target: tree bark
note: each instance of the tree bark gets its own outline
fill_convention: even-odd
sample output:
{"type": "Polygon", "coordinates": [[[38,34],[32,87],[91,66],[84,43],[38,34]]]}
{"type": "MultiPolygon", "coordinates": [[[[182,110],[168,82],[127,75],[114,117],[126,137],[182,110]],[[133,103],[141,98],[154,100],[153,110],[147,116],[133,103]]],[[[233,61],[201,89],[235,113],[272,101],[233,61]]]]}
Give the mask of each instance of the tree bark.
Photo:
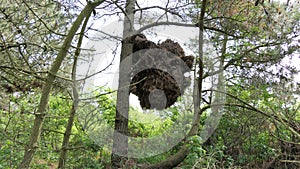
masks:
{"type": "Polygon", "coordinates": [[[88,3],[86,6],[77,18],[73,24],[68,34],[65,39],[63,44],[59,52],[57,57],[53,63],[48,74],[45,84],[43,85],[41,97],[37,110],[35,114],[35,118],[29,143],[26,148],[25,151],[24,156],[22,161],[18,167],[20,169],[25,169],[29,168],[29,166],[38,147],[38,143],[42,128],[45,116],[46,116],[45,110],[48,103],[48,101],[51,89],[57,73],[62,63],[62,62],[66,56],[69,48],[74,37],[82,22],[86,16],[90,15],[90,14],[96,6],[100,5],[103,1],[104,0],[99,0],[97,1],[92,3],[88,3]]]}
{"type": "MultiPolygon", "coordinates": [[[[123,163],[127,160],[128,152],[128,123],[129,101],[129,95],[130,75],[131,65],[132,59],[125,59],[132,54],[132,47],[134,46],[126,41],[123,41],[121,52],[120,60],[119,73],[119,80],[117,98],[117,106],[115,119],[115,123],[112,153],[111,160],[113,168],[117,168],[122,167],[122,161],[123,163]]],[[[135,0],[127,0],[126,3],[125,13],[123,27],[123,40],[133,35],[134,29],[133,25],[134,23],[134,18],[135,0]]]]}
{"type": "Polygon", "coordinates": [[[65,166],[67,159],[67,152],[69,144],[69,140],[71,135],[72,128],[77,107],[79,102],[79,98],[77,88],[76,75],[77,61],[81,51],[81,47],[85,29],[86,29],[87,24],[91,14],[91,12],[86,18],[83,25],[81,29],[80,36],[77,44],[77,48],[75,52],[74,60],[72,70],[72,78],[73,84],[72,88],[73,96],[73,104],[70,113],[67,126],[65,131],[62,145],[61,152],[59,160],[58,168],[65,168],[65,166]]]}

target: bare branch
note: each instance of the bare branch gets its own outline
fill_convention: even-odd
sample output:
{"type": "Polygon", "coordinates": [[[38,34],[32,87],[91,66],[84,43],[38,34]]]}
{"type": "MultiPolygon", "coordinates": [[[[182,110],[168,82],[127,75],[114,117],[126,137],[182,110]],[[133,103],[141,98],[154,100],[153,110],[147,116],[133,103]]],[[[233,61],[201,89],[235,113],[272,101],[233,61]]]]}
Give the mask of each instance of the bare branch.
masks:
{"type": "MultiPolygon", "coordinates": [[[[198,22],[197,24],[185,23],[172,22],[166,21],[161,21],[163,22],[158,22],[152,23],[142,27],[135,32],[137,34],[142,32],[153,27],[165,25],[172,26],[170,25],[177,26],[189,27],[193,27],[197,28],[198,26],[198,22]]],[[[235,35],[220,29],[206,26],[204,26],[204,29],[209,30],[210,30],[222,33],[233,37],[240,38],[242,37],[238,36],[235,35]]]]}

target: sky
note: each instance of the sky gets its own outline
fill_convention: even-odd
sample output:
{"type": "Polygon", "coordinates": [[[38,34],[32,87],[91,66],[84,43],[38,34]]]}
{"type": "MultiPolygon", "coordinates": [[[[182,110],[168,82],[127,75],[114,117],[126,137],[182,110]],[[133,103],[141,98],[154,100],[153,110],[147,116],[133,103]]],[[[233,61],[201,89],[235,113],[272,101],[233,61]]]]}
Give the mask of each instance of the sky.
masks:
{"type": "MultiPolygon", "coordinates": [[[[79,66],[79,74],[81,73],[82,76],[85,75],[86,71],[92,71],[90,70],[98,71],[103,69],[107,67],[108,64],[113,64],[103,72],[99,74],[94,78],[89,79],[86,83],[91,85],[86,88],[87,90],[89,87],[100,86],[108,86],[115,90],[117,89],[118,85],[118,68],[120,48],[116,48],[116,43],[105,39],[103,40],[89,41],[85,41],[85,48],[91,47],[95,49],[94,53],[97,53],[97,57],[93,58],[92,64],[87,64],[79,66]],[[110,53],[116,53],[114,55],[110,53]]],[[[191,39],[198,35],[198,30],[194,28],[181,27],[175,26],[161,26],[155,29],[156,35],[150,36],[148,38],[154,41],[163,41],[168,38],[169,38],[180,43],[185,50],[187,55],[195,55],[188,47],[183,45],[191,39]]],[[[116,36],[122,36],[122,28],[123,22],[117,17],[113,18],[110,18],[110,22],[104,24],[99,22],[99,29],[103,30],[103,31],[116,36]]],[[[300,60],[299,56],[295,56],[291,62],[287,60],[283,61],[287,64],[292,65],[300,69],[300,60]]],[[[149,6],[154,4],[158,5],[162,2],[158,0],[142,0],[144,1],[139,1],[141,6],[149,6]]],[[[138,106],[138,102],[136,97],[132,96],[130,98],[131,104],[138,106]]],[[[300,83],[300,75],[294,77],[300,83]]],[[[281,0],[281,2],[286,3],[286,1],[281,0]]],[[[98,37],[102,37],[99,34],[98,37]]]]}

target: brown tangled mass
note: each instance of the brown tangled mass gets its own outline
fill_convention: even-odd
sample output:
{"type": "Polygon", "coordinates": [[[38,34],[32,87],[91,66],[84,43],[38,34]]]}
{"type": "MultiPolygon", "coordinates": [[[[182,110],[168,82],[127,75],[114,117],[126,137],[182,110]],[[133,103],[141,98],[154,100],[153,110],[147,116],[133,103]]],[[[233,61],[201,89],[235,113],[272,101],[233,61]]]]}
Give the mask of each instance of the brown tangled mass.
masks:
{"type": "Polygon", "coordinates": [[[194,57],[192,56],[185,56],[185,53],[182,47],[178,43],[168,39],[161,43],[157,44],[151,41],[147,40],[146,36],[142,34],[138,34],[131,37],[133,45],[133,56],[132,58],[133,66],[131,74],[130,92],[138,96],[142,109],[156,109],[161,110],[169,107],[175,103],[178,97],[182,95],[184,91],[190,84],[190,78],[184,76],[184,73],[191,71],[193,65],[194,57]]]}

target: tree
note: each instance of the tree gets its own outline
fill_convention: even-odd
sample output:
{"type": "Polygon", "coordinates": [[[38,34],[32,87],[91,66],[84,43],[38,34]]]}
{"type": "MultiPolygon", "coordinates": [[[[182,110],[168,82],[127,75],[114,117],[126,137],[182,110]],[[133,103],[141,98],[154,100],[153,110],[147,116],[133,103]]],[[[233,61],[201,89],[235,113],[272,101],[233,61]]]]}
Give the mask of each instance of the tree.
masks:
{"type": "MultiPolygon", "coordinates": [[[[66,22],[70,16],[67,12],[64,16],[61,12],[57,13],[52,12],[59,9],[58,3],[42,1],[44,2],[35,3],[23,1],[16,1],[12,4],[11,1],[1,1],[1,38],[0,42],[1,62],[1,90],[4,91],[0,96],[4,98],[9,98],[6,103],[1,101],[1,111],[15,117],[16,127],[23,126],[27,130],[20,129],[24,132],[28,131],[29,126],[26,125],[27,119],[30,123],[35,110],[35,100],[39,98],[39,91],[43,84],[45,78],[44,75],[48,67],[56,53],[54,50],[55,46],[61,43],[62,37],[67,24],[55,22],[55,18],[60,18],[66,22]],[[12,114],[19,114],[20,118],[24,118],[23,124],[19,124],[23,121],[18,122],[18,117],[12,114]],[[7,109],[7,105],[15,105],[15,110],[7,109]],[[12,101],[14,95],[18,97],[12,101]],[[26,97],[28,100],[28,104],[26,104],[26,97]],[[24,101],[18,100],[24,98],[24,101]],[[45,24],[46,21],[49,25],[45,24]]],[[[6,135],[9,137],[18,139],[19,131],[15,129],[16,133],[11,135],[6,135]]],[[[13,124],[7,123],[7,129],[13,124]]],[[[26,137],[22,142],[28,141],[26,137]]],[[[26,146],[25,144],[21,144],[22,146],[26,146]]],[[[58,85],[56,82],[56,88],[58,85]]]]}
{"type": "Polygon", "coordinates": [[[67,159],[67,149],[69,144],[69,140],[71,135],[71,132],[75,116],[76,110],[78,106],[79,99],[76,78],[76,74],[78,59],[80,52],[81,47],[85,29],[86,29],[87,24],[91,14],[90,12],[86,17],[84,21],[83,25],[80,32],[80,35],[75,53],[75,55],[72,70],[72,79],[73,83],[72,87],[73,95],[73,103],[72,107],[70,111],[70,115],[68,121],[68,122],[64,136],[61,153],[60,155],[58,168],[65,168],[65,164],[67,159]]]}
{"type": "MultiPolygon", "coordinates": [[[[129,90],[130,78],[129,74],[131,65],[130,59],[125,60],[132,52],[133,45],[126,42],[122,44],[120,63],[119,71],[120,69],[119,82],[118,92],[117,99],[117,105],[115,122],[114,139],[113,147],[112,152],[112,165],[115,169],[122,166],[122,162],[126,161],[127,157],[128,149],[128,122],[129,100],[129,90]]],[[[133,34],[134,30],[134,16],[135,0],[127,0],[126,2],[123,30],[123,39],[129,38],[133,34]]]]}
{"type": "MultiPolygon", "coordinates": [[[[18,5],[2,1],[0,11],[1,20],[0,49],[1,56],[0,75],[1,100],[0,105],[0,127],[3,134],[0,138],[0,166],[14,168],[16,163],[21,163],[18,168],[29,168],[31,161],[38,163],[51,157],[49,165],[57,166],[53,161],[59,161],[58,168],[73,167],[107,167],[110,156],[113,168],[123,167],[158,168],[190,167],[208,168],[212,163],[222,169],[234,166],[258,168],[276,167],[297,168],[299,159],[299,104],[297,83],[294,77],[300,70],[291,63],[287,64],[287,60],[295,58],[299,47],[299,13],[297,4],[290,1],[285,4],[267,1],[197,1],[164,1],[159,4],[151,5],[132,0],[122,1],[89,1],[85,3],[77,1],[42,2],[36,3],[23,1],[14,1],[18,5]],[[128,96],[135,84],[131,84],[133,64],[130,58],[134,55],[131,36],[142,33],[154,41],[162,27],[176,27],[188,27],[200,33],[194,35],[193,39],[178,43],[183,47],[185,42],[195,54],[194,77],[194,89],[185,91],[195,100],[186,107],[183,103],[186,98],[179,98],[175,104],[159,113],[162,120],[154,120],[152,125],[128,119],[133,116],[135,120],[141,118],[153,118],[130,108],[128,96]],[[96,55],[91,48],[83,47],[84,41],[96,38],[105,45],[109,41],[122,45],[120,59],[117,97],[105,97],[115,91],[110,89],[103,91],[107,86],[92,89],[83,95],[77,88],[83,86],[91,78],[104,72],[102,70],[85,75],[81,78],[76,77],[78,62],[95,59],[96,55]],[[174,147],[152,157],[132,159],[130,146],[135,144],[134,139],[142,139],[161,134],[176,136],[176,132],[164,133],[164,129],[177,123],[176,119],[187,113],[194,112],[193,124],[178,124],[182,128],[188,128],[188,133],[174,147]],[[107,34],[104,29],[95,28],[96,23],[104,23],[114,17],[123,15],[123,33],[107,34]],[[106,145],[96,145],[104,139],[99,137],[111,131],[111,135],[105,142],[113,141],[112,154],[108,153],[106,145]],[[23,159],[19,154],[21,147],[26,147],[23,159]],[[101,34],[91,37],[94,31],[101,34]],[[77,119],[87,123],[78,124],[77,119]],[[220,119],[220,127],[215,128],[220,119]],[[60,151],[60,158],[55,152],[60,151]],[[112,98],[117,102],[112,104],[112,98]],[[81,109],[86,112],[80,114],[81,109]]],[[[190,32],[179,31],[174,34],[185,36],[190,32]]],[[[143,151],[152,145],[139,145],[143,151]]],[[[163,43],[159,42],[151,42],[159,47],[163,43]]],[[[112,55],[119,55],[116,47],[112,55]]],[[[87,69],[88,74],[92,69],[90,64],[87,69]]],[[[156,146],[161,149],[169,145],[156,146]]],[[[115,63],[107,63],[108,68],[115,63]]],[[[169,38],[173,39],[171,32],[169,38]]]]}
{"type": "MultiPolygon", "coordinates": [[[[216,6],[213,2],[208,2],[208,7],[207,12],[209,15],[206,23],[203,28],[208,31],[213,31],[208,33],[210,37],[217,39],[215,45],[217,52],[221,47],[221,65],[214,71],[210,71],[209,67],[206,68],[206,71],[203,76],[203,79],[207,79],[212,76],[222,73],[224,71],[230,75],[233,69],[241,67],[243,68],[247,67],[249,71],[253,68],[259,71],[259,67],[265,63],[277,63],[284,57],[278,57],[278,55],[271,55],[272,52],[277,52],[279,51],[272,47],[279,47],[284,43],[272,38],[276,30],[272,29],[262,30],[266,28],[262,19],[267,20],[275,24],[275,16],[272,19],[271,15],[275,15],[272,6],[267,8],[263,3],[262,5],[262,9],[258,9],[251,3],[247,1],[242,1],[234,3],[222,4],[219,2],[216,6]],[[271,39],[258,43],[258,39],[265,39],[266,36],[270,36],[271,39]],[[262,59],[261,55],[269,56],[269,59],[262,59]],[[250,13],[253,18],[246,17],[250,13]],[[250,62],[252,66],[246,66],[250,62]],[[259,19],[252,19],[257,17],[259,19]],[[239,46],[238,47],[234,49],[235,46],[239,46]],[[256,53],[257,50],[259,54],[256,53]]],[[[137,32],[143,31],[156,26],[165,25],[190,26],[197,26],[201,25],[201,21],[196,24],[188,24],[166,21],[160,22],[158,21],[152,24],[142,26],[137,32]]],[[[179,158],[171,157],[172,162],[168,161],[157,164],[149,167],[163,167],[159,165],[172,167],[178,164],[185,158],[185,154],[187,154],[188,150],[183,148],[179,158]]],[[[204,106],[201,110],[203,111],[209,108],[213,108],[214,106],[211,102],[207,102],[209,107],[204,106]]],[[[210,90],[211,95],[223,93],[225,91],[210,90]]],[[[292,31],[287,31],[281,35],[285,36],[294,32],[292,31]]],[[[191,15],[192,20],[197,21],[197,15],[191,15]]],[[[290,46],[291,52],[295,50],[294,46],[290,46]]],[[[172,14],[176,15],[177,13],[172,11],[172,14]]],[[[198,5],[202,10],[201,5],[198,5]]],[[[199,122],[194,124],[199,125],[199,122]]],[[[210,92],[206,90],[203,92],[210,92]]]]}
{"type": "Polygon", "coordinates": [[[96,7],[104,1],[97,1],[92,3],[88,3],[77,18],[70,29],[69,33],[68,33],[60,50],[57,57],[54,61],[50,69],[49,73],[43,86],[42,93],[39,105],[36,113],[35,114],[35,120],[34,125],[32,131],[31,138],[28,146],[26,149],[23,160],[19,166],[19,168],[28,168],[32,159],[37,148],[38,140],[40,136],[41,130],[43,123],[45,115],[45,108],[46,108],[50,92],[57,73],[60,67],[62,62],[66,56],[67,53],[76,32],[80,26],[83,20],[92,13],[95,7],[96,7]]]}
{"type": "MultiPolygon", "coordinates": [[[[221,149],[226,148],[221,151],[232,157],[236,164],[244,165],[244,162],[256,168],[280,166],[280,161],[285,161],[287,165],[292,168],[298,164],[293,160],[280,160],[277,158],[270,158],[277,152],[269,147],[277,147],[271,145],[273,138],[269,136],[268,125],[269,120],[288,126],[288,130],[296,135],[294,121],[298,119],[295,118],[296,111],[291,111],[293,115],[288,120],[280,115],[278,116],[266,109],[261,109],[261,98],[267,97],[268,99],[273,98],[273,90],[278,83],[280,84],[284,83],[295,84],[295,79],[291,78],[298,71],[290,66],[286,66],[282,60],[289,58],[293,58],[297,50],[297,44],[289,42],[295,41],[299,35],[294,31],[297,31],[297,18],[292,8],[286,7],[279,4],[265,4],[259,11],[250,4],[244,9],[253,9],[251,11],[242,10],[254,16],[260,16],[258,20],[243,22],[240,29],[236,21],[239,20],[244,20],[240,12],[236,19],[234,13],[240,11],[232,9],[238,9],[233,2],[229,7],[221,5],[226,9],[221,13],[217,15],[225,19],[227,14],[231,15],[232,20],[227,22],[230,26],[226,25],[227,29],[242,33],[247,37],[236,37],[231,40],[215,34],[211,36],[217,39],[216,46],[222,46],[220,42],[229,42],[226,54],[224,70],[226,77],[225,82],[227,90],[227,100],[225,106],[224,115],[221,121],[221,125],[217,131],[204,145],[207,151],[212,147],[216,147],[221,149]],[[285,18],[284,7],[290,15],[289,20],[286,20],[285,25],[278,24],[282,18],[285,18]],[[268,28],[264,27],[262,21],[265,16],[269,22],[268,28]],[[281,71],[273,71],[269,69],[272,65],[281,71]],[[289,73],[283,74],[284,70],[289,73]],[[235,44],[229,43],[233,40],[235,44]],[[261,127],[256,124],[263,124],[261,127]],[[272,27],[272,31],[267,29],[272,27]],[[262,152],[267,152],[264,156],[262,152]],[[229,132],[233,135],[228,136],[229,132]],[[284,27],[290,27],[288,30],[284,27]],[[274,35],[280,35],[280,38],[274,35]],[[284,44],[288,47],[284,48],[284,44]],[[247,25],[247,28],[243,27],[247,25]]],[[[218,158],[227,160],[225,155],[218,158]]],[[[286,92],[289,93],[297,93],[294,89],[291,90],[295,92],[286,92]]],[[[277,105],[284,106],[283,102],[277,105]]],[[[225,91],[214,91],[220,93],[225,91]]],[[[208,72],[207,77],[211,74],[208,72]]],[[[266,101],[269,105],[270,101],[266,101]]],[[[222,163],[220,167],[224,167],[222,163]]]]}

